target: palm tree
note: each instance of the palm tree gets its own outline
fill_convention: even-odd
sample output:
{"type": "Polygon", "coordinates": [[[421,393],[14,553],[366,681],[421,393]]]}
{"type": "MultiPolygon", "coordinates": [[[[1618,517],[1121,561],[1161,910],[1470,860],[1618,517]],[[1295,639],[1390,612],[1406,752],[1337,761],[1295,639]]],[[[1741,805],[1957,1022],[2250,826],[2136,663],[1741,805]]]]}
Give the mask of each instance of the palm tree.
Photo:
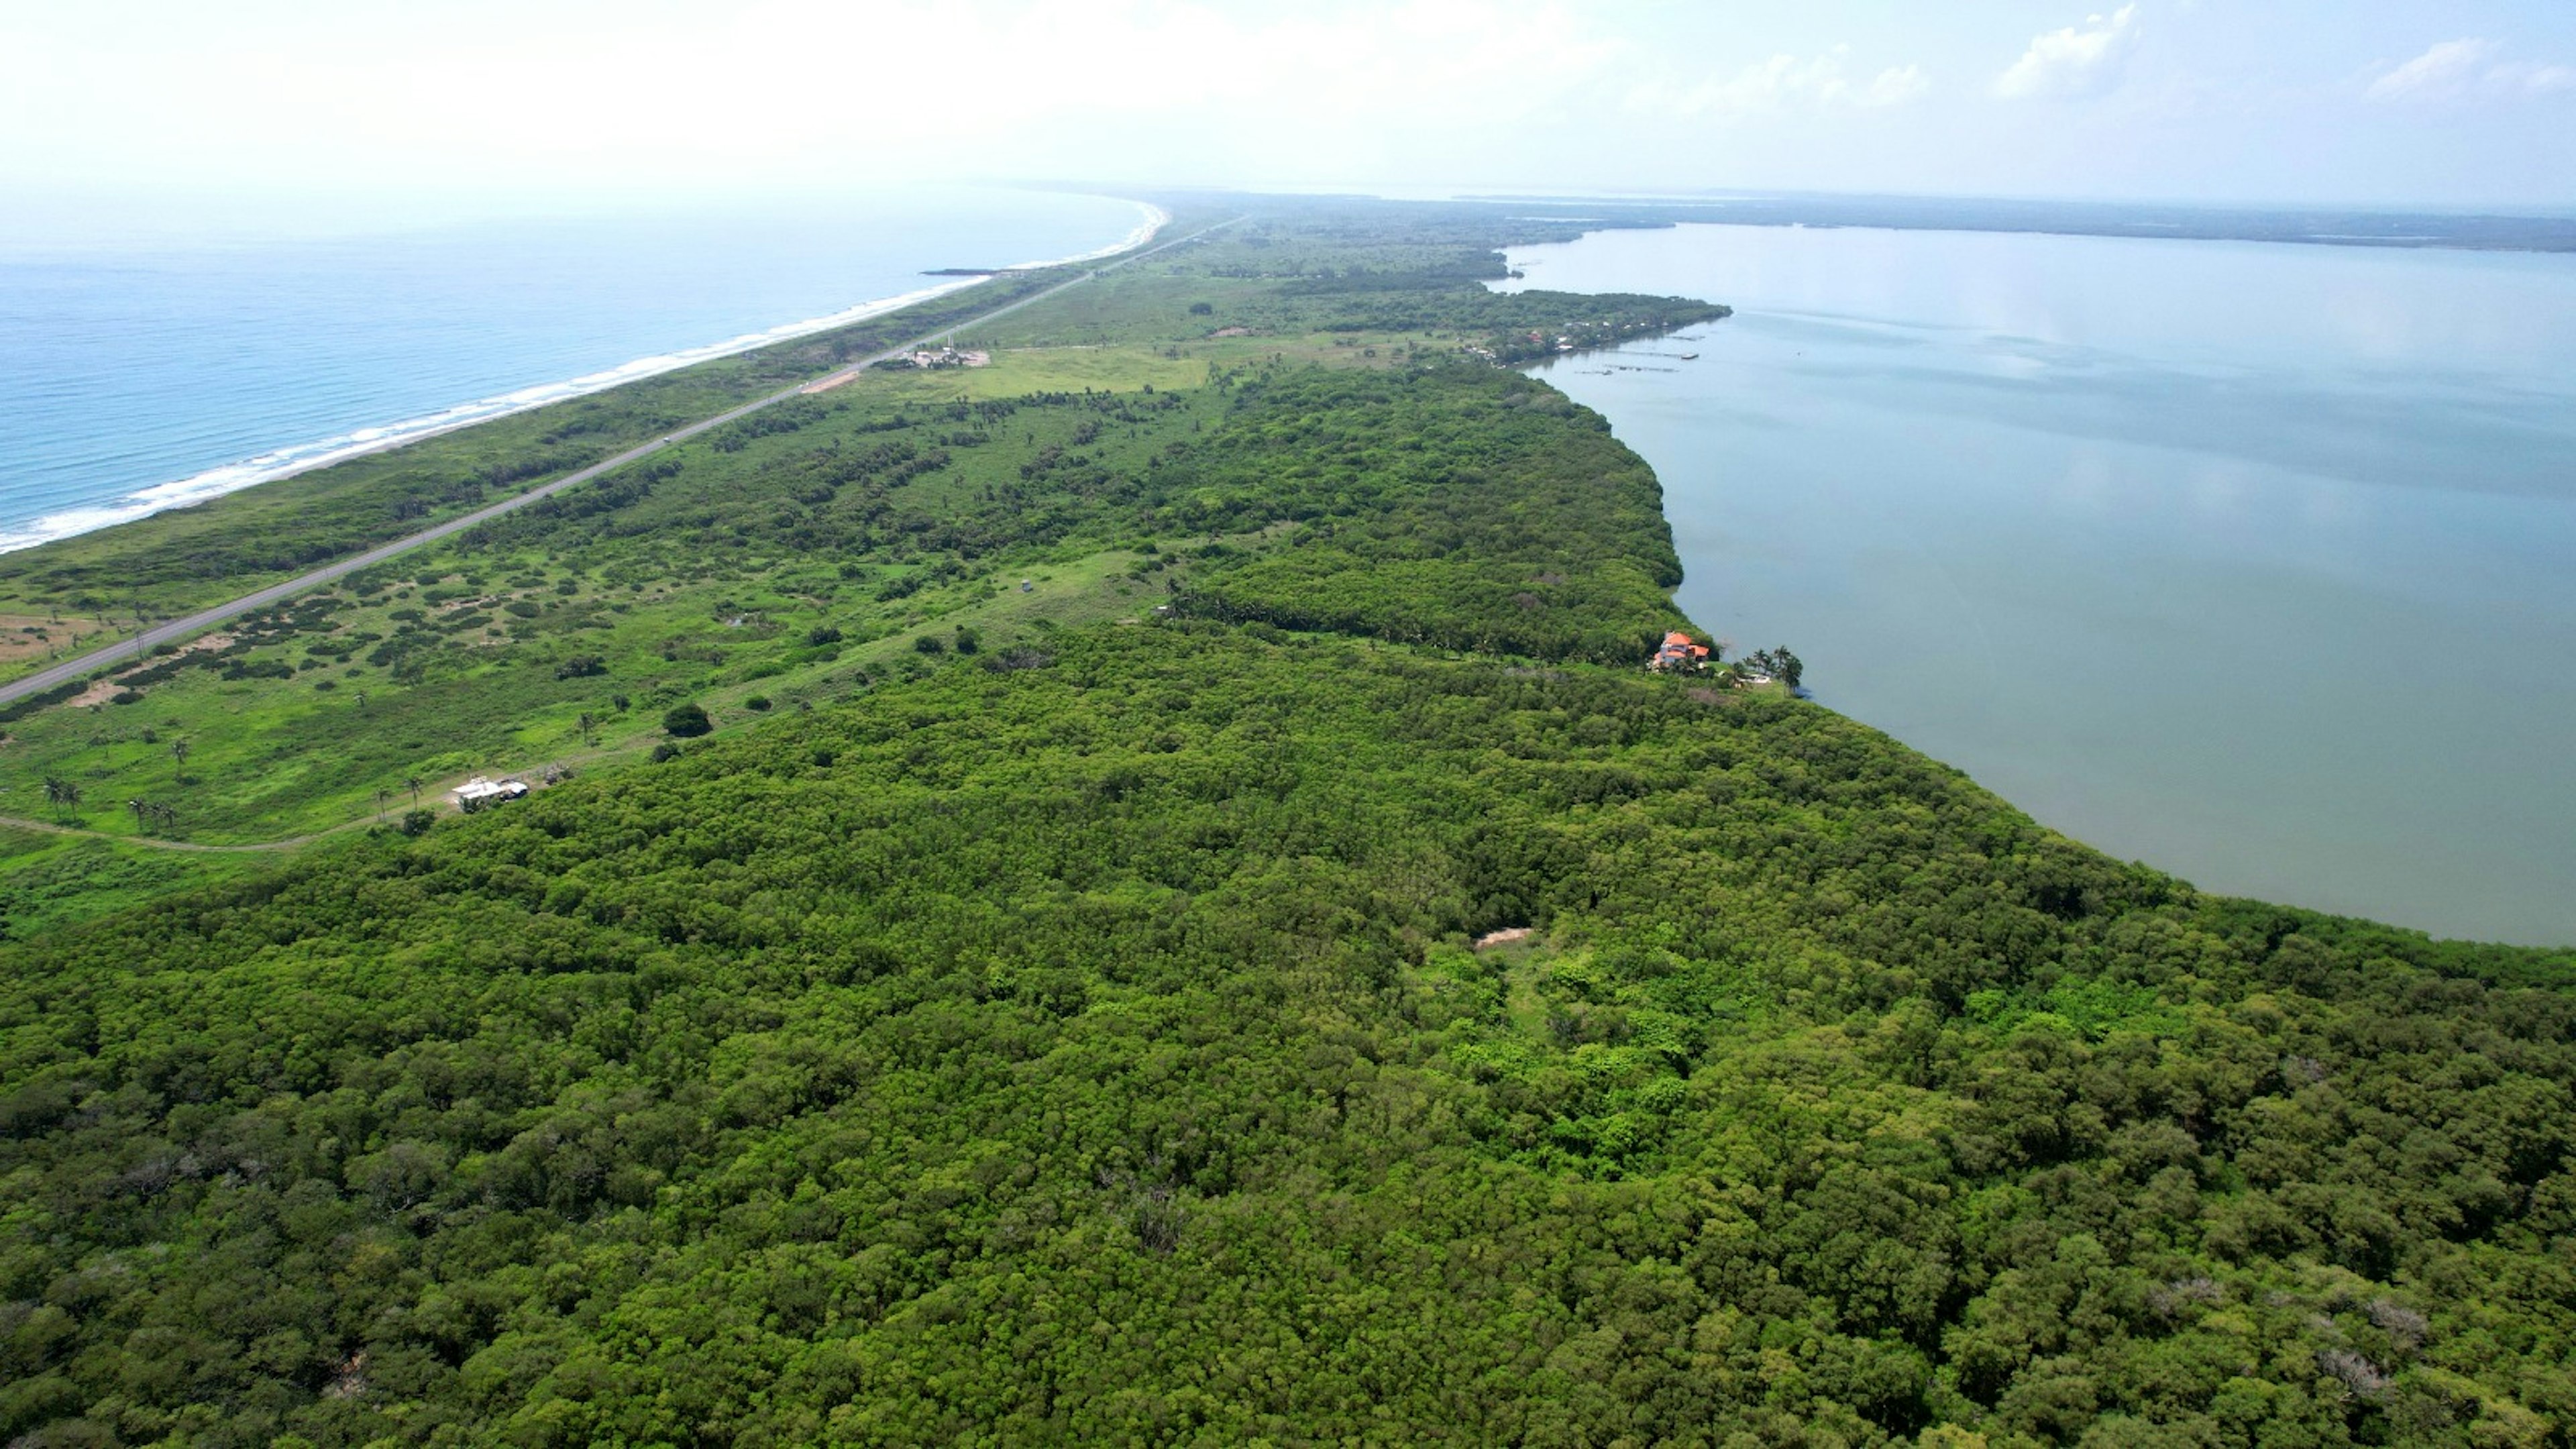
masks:
{"type": "Polygon", "coordinates": [[[417,808],[420,791],[423,785],[421,778],[416,775],[407,777],[404,783],[409,791],[413,806],[417,808]]]}
{"type": "Polygon", "coordinates": [[[380,824],[383,820],[385,807],[392,791],[379,785],[374,792],[374,797],[380,824]]]}
{"type": "Polygon", "coordinates": [[[190,746],[186,739],[173,739],[170,749],[175,761],[178,784],[185,785],[184,765],[190,746]]]}
{"type": "Polygon", "coordinates": [[[127,801],[128,807],[133,813],[136,819],[138,831],[144,828],[146,812],[149,808],[148,803],[138,797],[127,801]]]}

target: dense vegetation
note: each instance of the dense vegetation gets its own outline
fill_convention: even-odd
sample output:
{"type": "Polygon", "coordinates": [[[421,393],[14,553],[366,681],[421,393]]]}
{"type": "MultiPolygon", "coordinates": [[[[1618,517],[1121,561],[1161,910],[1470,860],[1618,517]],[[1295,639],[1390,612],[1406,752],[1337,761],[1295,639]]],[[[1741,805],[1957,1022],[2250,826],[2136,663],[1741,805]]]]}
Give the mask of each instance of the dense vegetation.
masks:
{"type": "MultiPolygon", "coordinates": [[[[1197,602],[1294,623],[1279,586],[1329,568],[1336,620],[1402,625],[1369,591],[1444,589],[1433,638],[1489,646],[1628,658],[1636,636],[1667,621],[1670,562],[1651,476],[1600,430],[1555,449],[1544,429],[1449,431],[1440,454],[1376,421],[1372,458],[1405,448],[1410,469],[1380,475],[1326,438],[1293,462],[1355,491],[1280,500],[1228,458],[1287,409],[1262,400],[1313,361],[1348,370],[1455,374],[1411,388],[1409,425],[1493,399],[1562,410],[1563,398],[1482,366],[1452,370],[1498,317],[1560,333],[1704,319],[1724,310],[1678,299],[1487,293],[1474,277],[1500,275],[1491,253],[1444,239],[1461,224],[1381,216],[1336,225],[1319,253],[1306,218],[1258,215],[992,325],[990,368],[889,377],[790,402],[129,669],[0,708],[0,815],[121,835],[240,845],[289,839],[437,799],[465,777],[643,756],[662,739],[654,722],[683,702],[709,709],[719,728],[758,717],[748,699],[805,706],[915,668],[921,631],[977,630],[1000,647],[1037,646],[1042,629],[1145,614],[1198,571],[1239,570],[1268,552],[1299,549],[1292,561],[1197,602]],[[1459,530],[1485,498],[1441,485],[1433,464],[1473,481],[1489,447],[1564,476],[1545,510],[1483,521],[1472,548],[1459,530]],[[1443,516],[1414,544],[1362,536],[1431,517],[1443,516]],[[1385,283],[1347,291],[1316,256],[1385,283]],[[1348,568],[1354,546],[1387,571],[1373,580],[1348,568]],[[1591,497],[1616,497],[1620,517],[1593,518],[1591,497]],[[1655,583],[1626,562],[1653,554],[1655,583]],[[1430,315],[1451,330],[1405,332],[1430,315]]],[[[18,579],[67,579],[102,559],[188,557],[217,522],[247,538],[274,538],[276,512],[391,509],[399,478],[490,466],[527,442],[511,428],[669,427],[688,398],[710,407],[825,369],[863,345],[956,315],[969,305],[952,296],[929,308],[583,401],[437,439],[191,511],[9,557],[18,579]]],[[[320,522],[295,537],[336,549],[320,522]]],[[[97,899],[124,900],[103,870],[97,899]]]]}
{"type": "Polygon", "coordinates": [[[1645,656],[1662,630],[1678,619],[1667,596],[1681,579],[1651,470],[1610,436],[1606,423],[1552,390],[1510,373],[1454,367],[1423,373],[1313,372],[1243,388],[1229,424],[1153,476],[1157,514],[1194,532],[1231,533],[1285,520],[1285,544],[1254,557],[1223,556],[1202,569],[1178,602],[1187,613],[1545,658],[1632,662],[1645,656]]]}
{"type": "MultiPolygon", "coordinates": [[[[1167,266],[1016,317],[990,374],[879,382],[688,452],[676,473],[587,489],[251,631],[145,690],[221,684],[249,704],[360,668],[385,715],[329,747],[472,731],[478,687],[659,746],[470,820],[344,832],[271,869],[0,948],[0,1431],[39,1444],[1539,1443],[2567,1443],[2576,1402],[2576,955],[2480,947],[2220,898],[2056,837],[1947,769],[1791,695],[1643,671],[1678,571],[1652,477],[1589,412],[1473,357],[1472,308],[1385,334],[1287,326],[1319,273],[1439,277],[1451,217],[1286,209],[1167,266]],[[1107,338],[1119,389],[1029,388],[1060,336],[1107,338]],[[1269,334],[1184,344],[1251,315],[1269,334]]],[[[1411,309],[1447,282],[1383,289],[1411,309]]]]}
{"type": "Polygon", "coordinates": [[[598,461],[672,428],[802,381],[835,366],[1062,282],[1069,270],[1020,272],[892,314],[485,424],[155,516],[136,526],[110,529],[0,556],[0,605],[166,618],[406,534],[598,461]]]}
{"type": "Polygon", "coordinates": [[[192,1424],[212,1443],[288,1428],[335,1443],[449,1427],[533,1442],[923,1442],[978,1430],[1017,1437],[1705,1439],[1819,1426],[1861,1440],[1954,1419],[2049,1437],[2113,1413],[2230,1437],[2268,1423],[2330,1441],[2372,1424],[2526,1426],[2576,1407],[2565,1368],[2569,1099],[2576,1001],[2528,976],[2544,963],[2214,901],[2055,840],[1940,768],[1810,707],[1592,671],[1549,672],[1174,627],[1064,641],[1043,668],[971,664],[646,771],[554,790],[505,817],[350,845],[271,885],[175,902],[22,956],[6,1004],[14,1428],[81,1413],[143,1441],[192,1424]],[[1540,945],[1471,953],[1470,933],[1534,925],[1540,945]]]}

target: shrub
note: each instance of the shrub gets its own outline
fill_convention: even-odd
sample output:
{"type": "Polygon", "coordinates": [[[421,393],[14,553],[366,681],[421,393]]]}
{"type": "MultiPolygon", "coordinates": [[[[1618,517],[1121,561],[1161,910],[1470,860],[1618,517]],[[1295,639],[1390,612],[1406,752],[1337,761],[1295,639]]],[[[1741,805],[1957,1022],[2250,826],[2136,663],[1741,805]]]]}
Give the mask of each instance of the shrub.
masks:
{"type": "Polygon", "coordinates": [[[685,738],[705,735],[713,729],[712,721],[701,706],[692,702],[676,706],[665,713],[662,723],[666,732],[674,737],[685,738]]]}
{"type": "Polygon", "coordinates": [[[749,697],[744,701],[745,707],[756,712],[765,712],[773,708],[773,701],[765,695],[754,695],[749,697]]]}
{"type": "Polygon", "coordinates": [[[914,640],[913,646],[916,651],[925,655],[937,655],[945,652],[946,645],[934,635],[921,635],[914,640]]]}
{"type": "Polygon", "coordinates": [[[570,656],[556,665],[553,678],[560,680],[601,675],[606,672],[605,660],[600,656],[592,654],[570,656]]]}
{"type": "Polygon", "coordinates": [[[426,833],[435,822],[436,815],[433,810],[425,808],[415,808],[405,812],[398,827],[405,836],[417,837],[426,833]]]}

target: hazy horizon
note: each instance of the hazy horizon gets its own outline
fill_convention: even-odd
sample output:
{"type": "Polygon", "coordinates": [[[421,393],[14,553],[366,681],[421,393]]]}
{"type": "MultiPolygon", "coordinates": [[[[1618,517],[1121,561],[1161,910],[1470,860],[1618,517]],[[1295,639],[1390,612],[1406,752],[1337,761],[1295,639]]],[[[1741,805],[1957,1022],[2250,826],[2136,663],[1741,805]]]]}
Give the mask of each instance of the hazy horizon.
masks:
{"type": "Polygon", "coordinates": [[[1679,10],[1644,2],[1513,7],[1454,0],[1276,9],[1203,0],[1128,0],[1072,10],[1011,0],[825,7],[808,0],[761,0],[714,18],[675,4],[350,4],[320,15],[282,0],[250,0],[217,13],[155,0],[78,8],[0,7],[0,182],[17,200],[145,208],[305,207],[407,220],[721,201],[912,182],[1408,193],[1679,194],[1713,191],[2562,213],[2576,208],[2576,12],[2547,0],[2275,4],[2255,12],[2206,0],[2139,0],[2116,7],[2010,0],[1934,17],[1882,0],[1838,0],[1786,14],[1737,5],[1679,10]]]}

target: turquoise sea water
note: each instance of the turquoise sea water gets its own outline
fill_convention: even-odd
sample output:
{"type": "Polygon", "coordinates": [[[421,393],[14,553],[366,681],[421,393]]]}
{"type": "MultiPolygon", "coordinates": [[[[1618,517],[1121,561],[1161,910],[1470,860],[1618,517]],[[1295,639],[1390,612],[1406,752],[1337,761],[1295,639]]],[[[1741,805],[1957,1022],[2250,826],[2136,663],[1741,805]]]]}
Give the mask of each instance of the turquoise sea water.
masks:
{"type": "Polygon", "coordinates": [[[1699,622],[1746,648],[1789,643],[1820,700],[1961,768],[2055,828],[2212,888],[2369,916],[2444,934],[2554,945],[2576,941],[2576,257],[2015,235],[1700,226],[1608,234],[1512,254],[1529,287],[1686,293],[1734,304],[1737,316],[1691,334],[1552,365],[1548,379],[1603,413],[1660,474],[1688,577],[1679,600],[1699,622]]]}
{"type": "Polygon", "coordinates": [[[93,227],[0,222],[0,549],[22,546],[232,489],[395,436],[481,417],[746,344],[772,329],[796,330],[869,303],[959,283],[921,274],[937,267],[1008,265],[1080,255],[1118,244],[1139,228],[1147,209],[1115,198],[965,187],[916,187],[800,201],[548,220],[523,219],[360,236],[263,235],[231,217],[220,239],[186,240],[185,218],[160,218],[148,238],[103,236],[93,227]]]}

